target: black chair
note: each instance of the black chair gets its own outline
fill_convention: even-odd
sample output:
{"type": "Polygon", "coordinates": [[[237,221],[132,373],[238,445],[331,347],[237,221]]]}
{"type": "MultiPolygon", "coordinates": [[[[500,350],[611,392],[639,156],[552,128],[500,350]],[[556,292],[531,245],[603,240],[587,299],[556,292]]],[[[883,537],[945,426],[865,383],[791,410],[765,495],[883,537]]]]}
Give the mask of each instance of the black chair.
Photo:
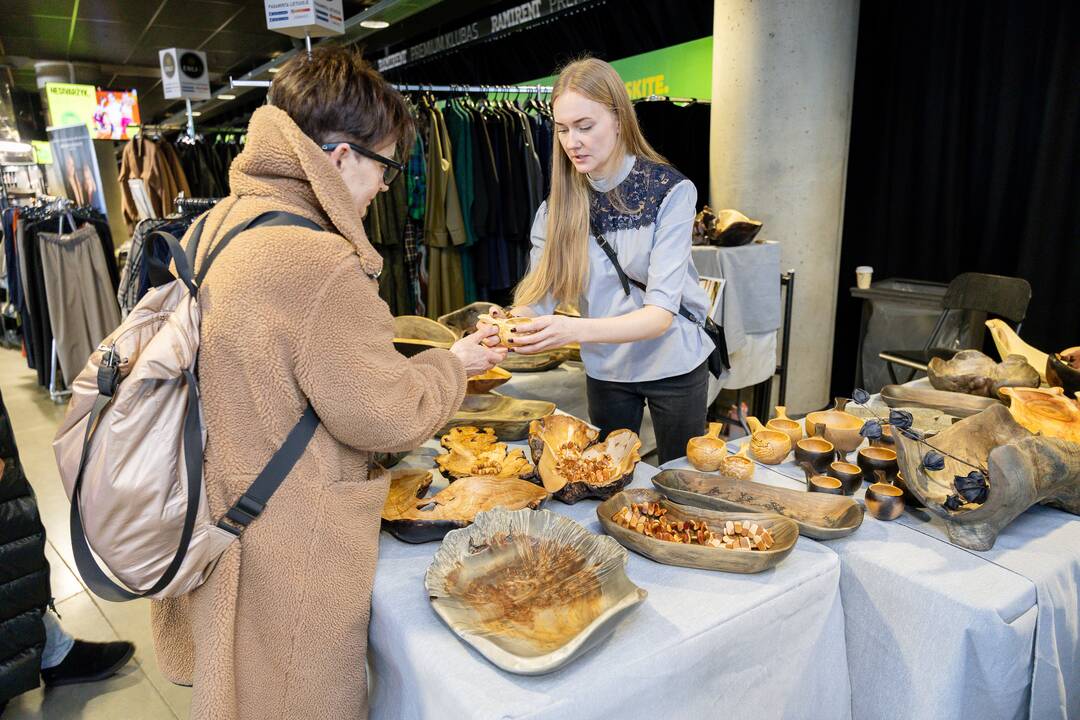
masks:
{"type": "Polygon", "coordinates": [[[887,350],[879,353],[879,357],[886,362],[891,380],[894,384],[899,382],[896,372],[896,365],[910,369],[906,382],[914,378],[916,372],[926,372],[930,360],[935,357],[950,359],[959,349],[939,347],[940,336],[949,312],[954,310],[981,312],[991,316],[999,317],[1013,324],[1018,334],[1032,294],[1031,286],[1026,279],[979,273],[962,273],[952,280],[942,301],[943,309],[922,350],[887,350]]]}

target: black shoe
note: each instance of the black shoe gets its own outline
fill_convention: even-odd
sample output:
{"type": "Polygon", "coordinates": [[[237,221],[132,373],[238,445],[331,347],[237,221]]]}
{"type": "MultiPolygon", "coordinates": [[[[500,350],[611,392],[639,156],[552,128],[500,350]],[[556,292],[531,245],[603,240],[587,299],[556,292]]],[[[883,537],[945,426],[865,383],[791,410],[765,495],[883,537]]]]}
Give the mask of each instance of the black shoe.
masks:
{"type": "Polygon", "coordinates": [[[133,656],[135,649],[131,642],[116,642],[100,643],[75,640],[70,652],[59,665],[41,671],[42,678],[46,686],[57,686],[98,681],[108,678],[121,669],[133,656]]]}

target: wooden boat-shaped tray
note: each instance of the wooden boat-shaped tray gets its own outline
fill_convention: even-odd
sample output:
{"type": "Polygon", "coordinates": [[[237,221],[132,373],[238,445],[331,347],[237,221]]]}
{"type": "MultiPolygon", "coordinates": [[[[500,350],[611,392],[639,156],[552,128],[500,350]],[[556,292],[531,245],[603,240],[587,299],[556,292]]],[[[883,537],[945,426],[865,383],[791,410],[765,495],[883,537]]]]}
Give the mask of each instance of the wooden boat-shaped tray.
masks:
{"type": "Polygon", "coordinates": [[[610,634],[621,619],[643,601],[648,593],[631,582],[624,571],[629,555],[613,538],[594,534],[568,518],[545,510],[495,510],[478,514],[471,526],[448,533],[426,574],[425,583],[434,610],[455,634],[501,669],[518,674],[537,675],[557,670],[589,650],[610,634]]]}
{"type": "Polygon", "coordinates": [[[933,389],[928,383],[924,386],[907,384],[903,385],[888,385],[882,388],[881,397],[890,408],[907,407],[919,407],[939,410],[953,416],[962,418],[976,414],[1001,402],[991,398],[933,389]]]}
{"type": "Polygon", "coordinates": [[[663,470],[651,479],[662,494],[679,503],[712,510],[776,513],[798,523],[800,534],[817,540],[828,540],[847,536],[856,531],[863,521],[863,507],[850,497],[808,492],[777,487],[749,481],[727,479],[717,474],[680,469],[663,470]]]}
{"type": "Polygon", "coordinates": [[[681,505],[672,501],[655,491],[647,489],[633,489],[623,491],[600,504],[596,512],[604,531],[629,549],[662,564],[739,573],[758,573],[775,566],[793,551],[799,534],[798,524],[791,520],[771,513],[720,512],[681,505]],[[656,539],[620,526],[612,520],[612,516],[621,509],[635,503],[655,503],[667,509],[667,519],[705,521],[711,530],[721,531],[727,521],[738,521],[746,524],[755,523],[768,530],[775,540],[775,544],[769,551],[735,550],[698,545],[688,545],[656,539]]]}
{"type": "Polygon", "coordinates": [[[519,441],[525,439],[528,435],[530,423],[555,412],[555,404],[550,402],[514,398],[494,393],[476,395],[466,395],[461,408],[445,426],[437,433],[439,437],[459,426],[492,427],[500,441],[519,441]]]}
{"type": "Polygon", "coordinates": [[[537,509],[547,497],[546,491],[534,484],[523,480],[482,477],[460,478],[433,496],[425,497],[435,477],[430,470],[398,471],[392,473],[390,489],[382,513],[382,528],[400,540],[410,543],[421,543],[443,539],[448,532],[471,524],[478,513],[499,507],[510,510],[525,508],[537,509]]]}

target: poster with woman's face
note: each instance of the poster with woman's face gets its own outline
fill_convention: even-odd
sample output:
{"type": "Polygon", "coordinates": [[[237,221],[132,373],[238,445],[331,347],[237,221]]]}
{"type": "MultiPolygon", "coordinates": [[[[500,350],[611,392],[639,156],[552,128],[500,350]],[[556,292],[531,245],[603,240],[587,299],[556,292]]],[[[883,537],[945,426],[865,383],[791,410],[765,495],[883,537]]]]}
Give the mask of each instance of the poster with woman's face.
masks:
{"type": "Polygon", "coordinates": [[[101,188],[101,179],[93,144],[88,128],[84,125],[73,125],[64,127],[48,129],[50,147],[55,165],[63,186],[65,196],[80,207],[92,207],[104,214],[106,210],[105,198],[101,188]]]}

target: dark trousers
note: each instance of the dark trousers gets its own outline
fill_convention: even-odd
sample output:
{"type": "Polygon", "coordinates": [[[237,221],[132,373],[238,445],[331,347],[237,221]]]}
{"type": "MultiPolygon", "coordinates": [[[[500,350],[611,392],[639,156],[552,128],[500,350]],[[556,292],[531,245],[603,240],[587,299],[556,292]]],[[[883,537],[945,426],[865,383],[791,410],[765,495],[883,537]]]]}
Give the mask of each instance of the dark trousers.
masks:
{"type": "Polygon", "coordinates": [[[683,375],[646,382],[611,382],[587,377],[587,397],[591,423],[600,428],[600,437],[605,438],[610,431],[624,428],[639,433],[645,404],[648,403],[656,436],[660,464],[685,456],[688,439],[705,434],[709,370],[706,362],[694,370],[683,375]]]}

